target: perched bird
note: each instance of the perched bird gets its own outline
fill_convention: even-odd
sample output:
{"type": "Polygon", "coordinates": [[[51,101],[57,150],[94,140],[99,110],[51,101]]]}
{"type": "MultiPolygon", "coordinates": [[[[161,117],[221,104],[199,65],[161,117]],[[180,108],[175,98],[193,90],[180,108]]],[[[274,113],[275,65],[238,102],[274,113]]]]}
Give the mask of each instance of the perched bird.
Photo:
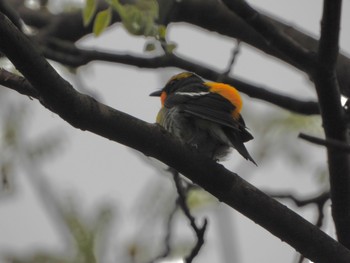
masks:
{"type": "Polygon", "coordinates": [[[231,147],[235,148],[244,158],[249,160],[256,164],[245,147],[244,143],[254,138],[247,130],[243,119],[240,113],[242,108],[242,100],[238,91],[233,87],[227,84],[214,82],[206,82],[196,74],[189,72],[183,72],[172,77],[161,90],[151,93],[150,96],[159,96],[161,101],[162,106],[157,116],[157,123],[184,142],[196,147],[198,151],[206,155],[215,160],[218,160],[227,155],[231,147]]]}

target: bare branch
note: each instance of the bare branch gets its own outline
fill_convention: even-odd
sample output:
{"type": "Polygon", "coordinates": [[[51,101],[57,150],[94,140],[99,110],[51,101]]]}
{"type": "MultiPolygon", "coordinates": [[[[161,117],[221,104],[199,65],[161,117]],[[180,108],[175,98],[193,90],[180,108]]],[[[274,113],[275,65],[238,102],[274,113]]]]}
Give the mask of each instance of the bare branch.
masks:
{"type": "MultiPolygon", "coordinates": [[[[330,198],[330,194],[329,192],[325,192],[315,197],[307,199],[301,199],[297,198],[292,194],[285,194],[287,193],[279,194],[270,194],[271,197],[277,198],[281,199],[281,198],[285,199],[289,199],[293,201],[298,207],[302,207],[311,204],[316,204],[318,211],[318,215],[317,220],[315,224],[318,228],[321,228],[323,223],[324,215],[324,207],[326,203],[330,198]]],[[[305,258],[301,253],[298,260],[300,263],[304,261],[305,258]]]]}
{"type": "Polygon", "coordinates": [[[318,209],[318,213],[319,215],[317,221],[315,225],[320,228],[322,225],[324,214],[323,209],[325,204],[330,198],[330,194],[329,192],[325,192],[315,197],[307,199],[301,199],[297,198],[292,194],[282,193],[284,194],[271,194],[272,197],[277,198],[289,199],[293,201],[298,207],[302,207],[311,204],[316,204],[318,209]]]}
{"type": "Polygon", "coordinates": [[[175,169],[169,168],[169,170],[172,174],[174,179],[175,184],[178,194],[178,203],[185,215],[188,219],[192,228],[196,234],[197,240],[195,245],[192,249],[190,254],[185,258],[185,262],[187,263],[191,263],[195,257],[196,257],[204,243],[204,236],[208,222],[206,218],[205,218],[202,226],[200,227],[197,226],[195,218],[192,216],[186,202],[186,197],[187,193],[182,185],[182,181],[180,177],[180,175],[175,169]]]}
{"type": "Polygon", "coordinates": [[[220,80],[234,86],[240,91],[252,97],[266,101],[283,108],[298,113],[308,115],[319,114],[319,110],[317,102],[313,101],[304,101],[292,98],[289,96],[273,92],[271,88],[267,88],[255,85],[239,79],[223,75],[220,73],[206,67],[184,59],[174,54],[166,54],[161,56],[149,58],[134,56],[135,55],[118,54],[94,50],[90,50],[78,48],[68,42],[56,41],[52,41],[52,48],[45,48],[43,52],[44,55],[49,58],[74,67],[87,64],[92,61],[99,60],[124,64],[131,65],[143,68],[176,67],[186,70],[195,72],[204,77],[215,81],[220,80]]]}
{"type": "Polygon", "coordinates": [[[157,256],[153,259],[149,261],[149,263],[156,262],[160,259],[161,259],[165,258],[169,256],[171,251],[171,245],[170,243],[173,231],[172,232],[173,220],[175,215],[177,210],[178,210],[178,202],[175,202],[174,207],[170,212],[167,219],[165,231],[164,246],[164,250],[161,254],[157,256]]]}
{"type": "Polygon", "coordinates": [[[323,206],[326,201],[330,198],[330,193],[328,192],[326,192],[314,197],[306,199],[300,199],[296,197],[294,196],[296,195],[286,193],[280,194],[268,194],[272,197],[282,199],[289,199],[294,202],[295,205],[299,207],[302,207],[311,204],[321,205],[323,206]]]}
{"type": "Polygon", "coordinates": [[[26,79],[22,77],[9,72],[2,68],[0,68],[0,85],[2,85],[14,90],[24,95],[38,99],[39,99],[39,95],[37,91],[26,79]]]}
{"type": "MultiPolygon", "coordinates": [[[[341,10],[341,0],[325,0],[324,2],[321,26],[321,35],[319,43],[318,56],[318,62],[313,77],[319,101],[326,141],[335,140],[342,143],[347,144],[347,128],[345,114],[341,104],[341,96],[336,74],[336,63],[338,56],[338,44],[341,10]]],[[[333,147],[328,147],[327,149],[331,191],[332,207],[332,212],[339,241],[350,249],[350,212],[350,181],[350,163],[348,154],[333,147]]]]}
{"type": "Polygon", "coordinates": [[[315,62],[315,58],[310,51],[306,49],[296,42],[286,36],[267,19],[258,12],[251,7],[246,1],[238,0],[221,0],[226,4],[229,9],[240,17],[263,37],[267,44],[278,50],[291,61],[298,65],[304,65],[298,68],[304,68],[307,73],[314,67],[315,62]]]}
{"type": "Polygon", "coordinates": [[[235,63],[238,56],[240,52],[241,41],[239,40],[237,40],[237,42],[235,46],[232,51],[232,56],[230,61],[225,72],[222,73],[223,76],[229,76],[229,75],[233,68],[234,64],[235,63]]]}
{"type": "Polygon", "coordinates": [[[334,148],[335,150],[342,151],[348,153],[350,153],[350,145],[340,141],[332,139],[323,139],[312,136],[302,133],[300,133],[298,137],[305,140],[315,144],[325,146],[330,148],[334,148]]]}
{"type": "Polygon", "coordinates": [[[0,12],[4,13],[12,22],[20,31],[22,28],[22,22],[20,17],[17,12],[13,9],[11,5],[9,5],[7,0],[4,0],[0,1],[0,12]]]}

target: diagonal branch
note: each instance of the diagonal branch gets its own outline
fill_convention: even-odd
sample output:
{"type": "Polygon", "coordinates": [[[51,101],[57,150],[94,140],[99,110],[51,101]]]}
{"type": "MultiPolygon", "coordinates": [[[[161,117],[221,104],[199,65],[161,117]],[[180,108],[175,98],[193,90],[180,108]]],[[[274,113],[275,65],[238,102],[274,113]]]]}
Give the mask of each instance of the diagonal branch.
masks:
{"type": "Polygon", "coordinates": [[[295,204],[296,206],[301,207],[311,204],[316,204],[316,205],[318,209],[318,216],[316,224],[316,226],[320,228],[322,225],[324,214],[323,209],[326,203],[330,198],[330,194],[329,192],[325,192],[318,195],[318,196],[306,199],[300,199],[296,197],[292,194],[282,193],[284,194],[270,194],[271,197],[282,199],[288,199],[292,200],[295,204]]]}
{"type": "MultiPolygon", "coordinates": [[[[307,72],[312,69],[315,63],[315,58],[310,51],[304,48],[299,44],[286,36],[279,30],[267,19],[249,5],[246,1],[240,0],[222,0],[230,10],[236,14],[241,18],[248,24],[257,32],[261,35],[266,42],[266,44],[278,50],[291,61],[298,65],[303,65],[306,71],[307,72]]],[[[301,66],[298,67],[302,68],[301,66]]]]}
{"type": "Polygon", "coordinates": [[[37,91],[26,79],[22,77],[9,72],[2,68],[0,68],[0,84],[9,88],[15,90],[20,93],[34,98],[39,99],[39,95],[37,91]]]}
{"type": "Polygon", "coordinates": [[[219,164],[195,151],[186,145],[182,144],[175,138],[156,125],[149,124],[98,102],[92,98],[75,91],[69,83],[61,78],[41,55],[36,50],[30,40],[21,33],[16,28],[1,12],[0,15],[0,48],[12,62],[39,92],[41,97],[51,110],[73,126],[83,130],[86,130],[140,151],[146,155],[153,157],[172,167],[215,196],[221,201],[229,205],[289,244],[308,258],[316,262],[324,263],[333,262],[343,263],[350,262],[350,251],[313,225],[292,211],[266,195],[256,188],[245,181],[236,174],[229,171],[219,164]]]}
{"type": "Polygon", "coordinates": [[[4,0],[0,1],[0,11],[4,13],[12,22],[17,28],[21,30],[22,28],[22,23],[21,19],[19,15],[12,7],[8,2],[8,0],[4,0]]]}

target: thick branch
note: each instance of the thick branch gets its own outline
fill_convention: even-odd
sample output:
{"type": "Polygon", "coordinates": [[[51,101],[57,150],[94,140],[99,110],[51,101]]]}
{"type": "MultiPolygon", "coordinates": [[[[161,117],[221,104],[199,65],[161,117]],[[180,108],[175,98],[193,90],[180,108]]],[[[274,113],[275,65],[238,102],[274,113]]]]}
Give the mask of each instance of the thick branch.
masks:
{"type": "Polygon", "coordinates": [[[330,194],[329,192],[325,192],[315,197],[307,199],[302,200],[296,197],[292,194],[285,194],[287,193],[281,194],[277,194],[269,195],[276,198],[280,198],[289,199],[293,201],[298,207],[302,207],[311,204],[316,204],[316,205],[318,209],[318,216],[317,221],[315,225],[320,228],[322,225],[324,217],[324,214],[323,209],[326,203],[329,199],[330,198],[330,194]]]}
{"type": "Polygon", "coordinates": [[[15,26],[16,25],[21,31],[22,25],[21,19],[18,13],[13,9],[11,5],[9,5],[7,0],[3,0],[1,1],[0,2],[0,12],[3,12],[12,22],[15,26]]]}
{"type": "Polygon", "coordinates": [[[286,36],[267,19],[258,12],[251,7],[246,1],[238,0],[223,0],[223,1],[231,11],[238,15],[241,18],[257,32],[262,36],[266,43],[268,45],[282,53],[286,57],[295,64],[299,68],[303,68],[307,73],[313,67],[314,63],[314,56],[311,55],[310,51],[304,48],[296,42],[286,36]]]}
{"type": "Polygon", "coordinates": [[[350,252],[327,235],[292,211],[266,195],[233,173],[227,170],[221,165],[197,153],[171,136],[158,126],[149,124],[106,106],[86,95],[81,94],[74,90],[69,83],[62,79],[36,50],[30,41],[17,30],[4,15],[0,13],[0,48],[29,81],[35,86],[45,102],[55,112],[72,125],[83,130],[87,130],[140,151],[163,162],[186,176],[195,183],[201,186],[221,201],[236,209],[281,239],[288,243],[305,256],[316,262],[350,262],[350,252]]]}
{"type": "MultiPolygon", "coordinates": [[[[321,25],[321,34],[318,53],[318,61],[316,70],[314,77],[317,93],[319,100],[324,129],[325,130],[326,140],[336,140],[345,144],[347,143],[347,129],[343,110],[340,99],[340,92],[336,76],[336,63],[338,55],[338,43],[340,23],[341,7],[341,0],[325,0],[324,3],[322,20],[321,25]]],[[[332,212],[339,241],[350,249],[350,168],[349,155],[330,146],[327,150],[329,167],[332,205],[332,212]]]]}

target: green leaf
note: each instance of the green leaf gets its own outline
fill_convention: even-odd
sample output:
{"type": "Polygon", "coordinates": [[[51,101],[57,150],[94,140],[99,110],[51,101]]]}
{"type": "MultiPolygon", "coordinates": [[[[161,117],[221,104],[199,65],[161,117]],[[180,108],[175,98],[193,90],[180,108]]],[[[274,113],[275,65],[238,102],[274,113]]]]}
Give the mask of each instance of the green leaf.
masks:
{"type": "Polygon", "coordinates": [[[166,36],[167,29],[166,26],[162,25],[161,24],[158,28],[158,35],[160,40],[165,40],[166,36]]]}
{"type": "Polygon", "coordinates": [[[188,193],[186,201],[188,206],[190,210],[198,209],[207,208],[212,205],[217,203],[217,199],[207,192],[201,189],[195,189],[197,190],[192,190],[188,193]]]}
{"type": "Polygon", "coordinates": [[[129,33],[134,35],[155,36],[158,34],[158,25],[154,22],[158,17],[159,11],[158,2],[155,0],[138,0],[133,4],[126,4],[122,5],[118,0],[106,0],[119,14],[124,26],[129,33]]]}
{"type": "Polygon", "coordinates": [[[96,7],[97,5],[96,0],[86,0],[86,2],[85,6],[83,10],[83,22],[84,26],[88,26],[91,21],[96,11],[96,7]]]}
{"type": "Polygon", "coordinates": [[[154,51],[156,48],[156,46],[154,42],[148,42],[145,44],[144,51],[149,52],[154,51]]]}
{"type": "Polygon", "coordinates": [[[173,51],[177,48],[177,44],[173,43],[167,43],[165,47],[165,51],[168,53],[173,53],[173,51]]]}
{"type": "Polygon", "coordinates": [[[108,9],[101,11],[97,14],[95,21],[94,20],[93,32],[95,36],[99,36],[110,24],[112,16],[112,12],[111,8],[108,8],[108,9]]]}

